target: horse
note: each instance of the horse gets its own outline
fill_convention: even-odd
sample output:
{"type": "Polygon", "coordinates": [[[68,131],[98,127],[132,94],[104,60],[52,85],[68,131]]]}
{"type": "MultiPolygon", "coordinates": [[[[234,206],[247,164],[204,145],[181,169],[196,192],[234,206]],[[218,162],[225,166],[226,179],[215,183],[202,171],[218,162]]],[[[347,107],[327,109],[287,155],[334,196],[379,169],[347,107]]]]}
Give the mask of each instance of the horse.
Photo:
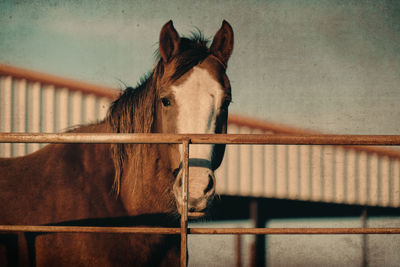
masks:
{"type": "MultiPolygon", "coordinates": [[[[0,159],[0,225],[84,225],[107,226],[157,226],[178,227],[182,200],[182,145],[172,144],[49,144],[36,152],[22,157],[0,159]]],[[[190,37],[181,37],[170,20],[161,29],[155,68],[134,88],[128,86],[110,106],[105,119],[97,123],[77,127],[69,132],[78,133],[203,133],[212,134],[227,133],[228,106],[231,101],[231,87],[226,72],[227,64],[233,49],[233,29],[225,19],[214,37],[210,46],[200,32],[190,37]]],[[[179,266],[180,244],[179,235],[139,234],[120,235],[101,233],[4,233],[0,234],[0,266],[179,266]]],[[[189,181],[188,218],[200,218],[205,216],[215,194],[215,170],[220,166],[226,145],[191,145],[189,157],[189,181]]]]}

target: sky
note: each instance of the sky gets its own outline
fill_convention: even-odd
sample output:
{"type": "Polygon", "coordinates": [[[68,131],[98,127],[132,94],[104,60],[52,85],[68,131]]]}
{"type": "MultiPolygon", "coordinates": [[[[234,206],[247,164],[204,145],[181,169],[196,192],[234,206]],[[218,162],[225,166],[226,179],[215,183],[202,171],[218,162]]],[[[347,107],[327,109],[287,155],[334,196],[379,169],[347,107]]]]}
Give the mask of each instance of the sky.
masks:
{"type": "Polygon", "coordinates": [[[232,113],[249,116],[291,126],[328,133],[355,134],[400,134],[400,1],[326,1],[322,0],[238,1],[84,1],[0,1],[0,63],[12,65],[119,89],[126,85],[135,86],[141,77],[154,67],[154,52],[157,48],[160,29],[171,18],[179,33],[187,35],[200,29],[206,38],[212,38],[225,18],[232,26],[235,33],[235,45],[227,72],[231,81],[233,96],[232,113]]]}

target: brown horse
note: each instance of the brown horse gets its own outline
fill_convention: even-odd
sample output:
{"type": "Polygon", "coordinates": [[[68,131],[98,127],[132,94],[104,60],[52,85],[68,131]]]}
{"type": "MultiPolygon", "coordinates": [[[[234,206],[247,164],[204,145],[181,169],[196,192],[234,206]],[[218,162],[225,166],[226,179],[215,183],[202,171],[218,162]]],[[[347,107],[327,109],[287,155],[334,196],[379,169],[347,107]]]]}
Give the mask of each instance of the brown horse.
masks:
{"type": "MultiPolygon", "coordinates": [[[[36,225],[157,226],[178,226],[182,183],[182,150],[180,145],[86,144],[53,144],[27,156],[0,160],[0,224],[36,225]]],[[[225,72],[233,47],[233,30],[225,20],[216,34],[210,47],[200,34],[191,38],[180,37],[170,21],[161,29],[159,45],[159,58],[155,68],[136,88],[129,88],[110,106],[106,119],[99,123],[77,128],[71,132],[104,133],[226,133],[227,126],[228,106],[231,100],[230,84],[225,72]]],[[[0,235],[0,265],[19,266],[35,265],[42,266],[179,266],[180,236],[146,235],[77,234],[58,233],[54,234],[4,234],[0,235]]],[[[218,168],[223,158],[225,145],[192,145],[189,157],[189,217],[203,217],[215,191],[214,170],[218,168]]]]}

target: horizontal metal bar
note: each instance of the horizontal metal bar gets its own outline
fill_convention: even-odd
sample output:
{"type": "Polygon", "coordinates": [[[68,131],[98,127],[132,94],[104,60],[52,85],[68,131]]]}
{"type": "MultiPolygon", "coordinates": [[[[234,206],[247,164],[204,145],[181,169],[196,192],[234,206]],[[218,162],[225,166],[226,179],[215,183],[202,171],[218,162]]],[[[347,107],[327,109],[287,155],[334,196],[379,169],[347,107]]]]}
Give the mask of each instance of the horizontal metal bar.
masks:
{"type": "MultiPolygon", "coordinates": [[[[400,228],[188,228],[188,234],[201,235],[211,235],[215,234],[220,235],[241,235],[245,234],[249,235],[325,235],[348,234],[400,234],[400,228]]],[[[181,234],[181,228],[144,227],[95,227],[63,226],[38,226],[16,225],[0,225],[0,232],[36,232],[59,233],[104,233],[127,234],[181,234]]]]}
{"type": "Polygon", "coordinates": [[[76,226],[39,226],[17,225],[0,225],[0,232],[33,232],[56,233],[104,233],[127,234],[180,234],[181,230],[180,228],[174,228],[152,227],[98,227],[76,226]]]}
{"type": "Polygon", "coordinates": [[[182,143],[186,136],[179,136],[171,134],[124,134],[92,133],[62,133],[58,134],[54,133],[0,133],[0,143],[139,143],[143,144],[156,143],[166,143],[177,144],[182,143]]]}
{"type": "Polygon", "coordinates": [[[400,228],[188,228],[188,234],[206,235],[213,234],[226,235],[241,234],[264,235],[317,235],[356,234],[400,234],[400,228]]]}
{"type": "Polygon", "coordinates": [[[224,135],[220,134],[214,135],[188,135],[193,144],[238,144],[266,144],[299,145],[400,145],[400,135],[312,135],[308,136],[302,135],[281,135],[259,134],[228,134],[224,135]]]}
{"type": "Polygon", "coordinates": [[[64,133],[60,134],[50,133],[0,133],[0,143],[142,143],[146,144],[155,143],[163,143],[174,144],[183,143],[185,140],[190,139],[191,144],[269,144],[302,145],[400,145],[400,135],[305,135],[281,135],[259,134],[159,134],[155,133],[151,134],[144,134],[140,133],[134,134],[82,133],[64,133]]]}

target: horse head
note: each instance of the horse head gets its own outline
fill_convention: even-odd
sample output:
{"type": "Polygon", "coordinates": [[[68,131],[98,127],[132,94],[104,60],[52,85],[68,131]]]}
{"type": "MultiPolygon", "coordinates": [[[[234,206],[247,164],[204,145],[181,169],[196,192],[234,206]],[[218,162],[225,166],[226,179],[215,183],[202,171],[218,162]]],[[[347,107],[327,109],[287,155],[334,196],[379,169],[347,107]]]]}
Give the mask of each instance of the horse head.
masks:
{"type": "MultiPolygon", "coordinates": [[[[194,134],[211,134],[226,133],[227,129],[228,107],[231,101],[231,89],[229,80],[226,74],[227,63],[233,49],[233,32],[231,26],[225,20],[214,37],[211,46],[207,47],[205,42],[199,36],[196,40],[185,38],[181,38],[170,21],[163,26],[160,35],[159,45],[160,61],[158,65],[160,73],[157,83],[157,100],[156,107],[157,113],[156,132],[165,133],[194,134]]],[[[188,201],[189,217],[200,217],[204,215],[209,202],[213,199],[216,184],[214,172],[220,165],[224,154],[225,145],[190,145],[189,156],[189,196],[188,201]]],[[[168,151],[170,164],[175,180],[173,186],[173,191],[179,212],[182,201],[182,178],[183,172],[182,168],[183,152],[182,145],[170,145],[168,151]]]]}

